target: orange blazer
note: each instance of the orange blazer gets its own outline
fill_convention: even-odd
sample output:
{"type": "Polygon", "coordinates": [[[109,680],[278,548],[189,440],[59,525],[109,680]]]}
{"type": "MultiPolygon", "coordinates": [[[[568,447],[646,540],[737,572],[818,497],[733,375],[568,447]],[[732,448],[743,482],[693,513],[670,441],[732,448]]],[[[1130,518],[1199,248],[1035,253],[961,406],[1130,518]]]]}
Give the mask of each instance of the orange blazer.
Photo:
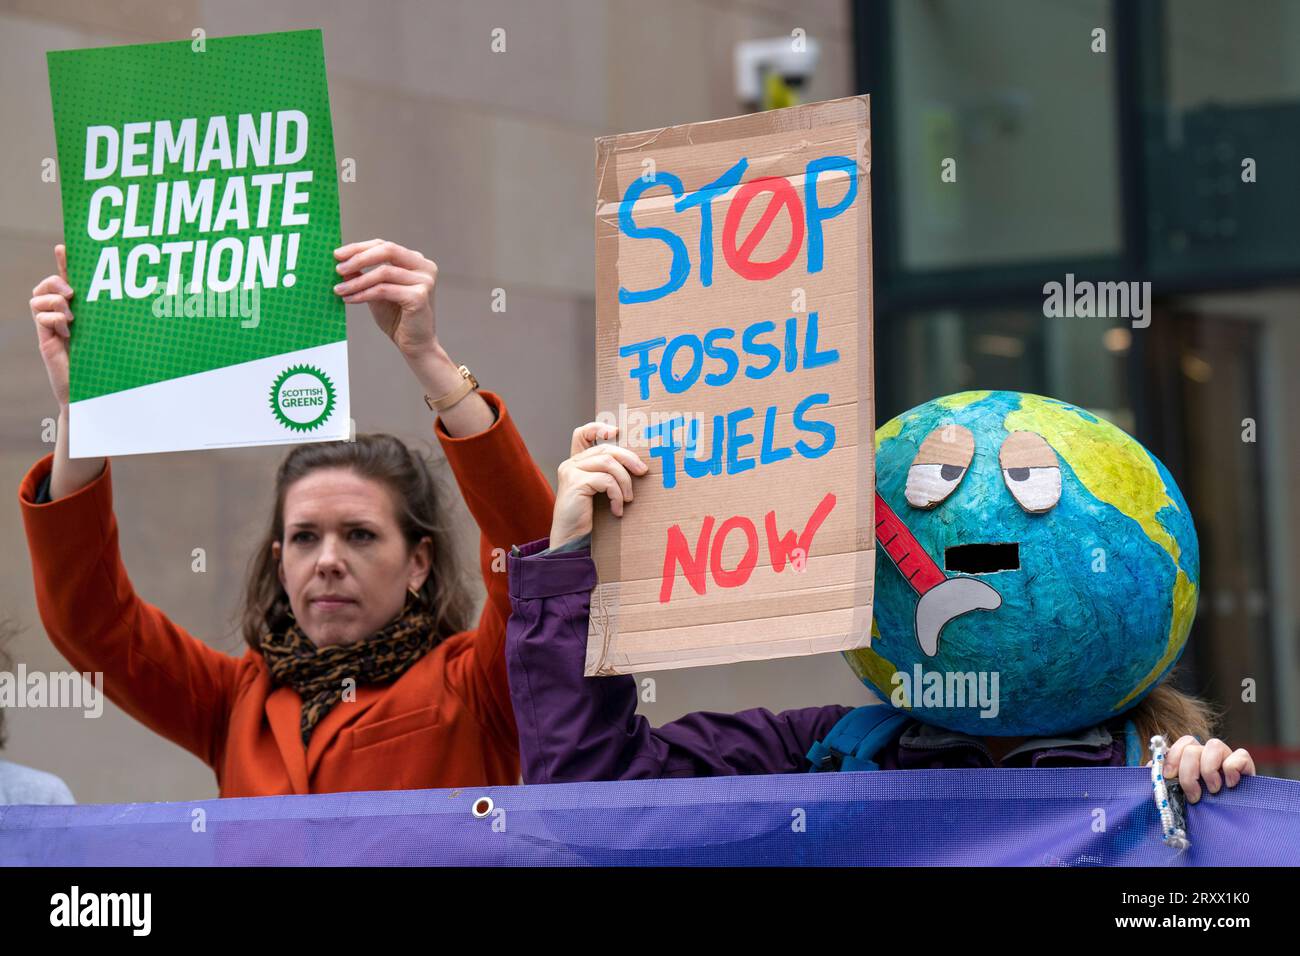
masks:
{"type": "Polygon", "coordinates": [[[41,459],[24,478],[19,493],[40,615],[51,640],[77,671],[103,672],[105,695],[137,720],[198,756],[215,771],[222,797],[515,784],[519,773],[518,746],[503,649],[510,604],[503,552],[492,552],[548,535],[554,494],[536,466],[498,396],[480,392],[499,416],[493,426],[478,435],[454,439],[438,424],[434,427],[464,498],[481,531],[480,561],[488,596],[476,629],[449,637],[390,684],[357,687],[356,701],[339,703],[320,721],[304,749],[299,730],[301,698],[291,687],[273,688],[262,655],[250,649],[240,657],[223,654],[196,638],[136,594],[120,558],[109,465],[99,478],[71,495],[43,505],[33,502],[40,484],[52,465],[52,454],[41,459]]]}

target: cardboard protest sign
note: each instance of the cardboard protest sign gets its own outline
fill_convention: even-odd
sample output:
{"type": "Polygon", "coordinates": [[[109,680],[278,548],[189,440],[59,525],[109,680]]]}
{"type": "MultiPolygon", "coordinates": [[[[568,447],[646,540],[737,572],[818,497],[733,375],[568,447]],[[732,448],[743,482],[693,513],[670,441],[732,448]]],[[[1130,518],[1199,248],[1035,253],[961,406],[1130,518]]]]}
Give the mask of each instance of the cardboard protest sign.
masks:
{"type": "Polygon", "coordinates": [[[48,64],[57,141],[74,324],[70,344],[70,453],[79,457],[348,438],[350,419],[344,303],[331,291],[337,279],[332,251],[341,244],[334,149],[320,31],[296,32],[48,53],[48,64]]]}
{"type": "Polygon", "coordinates": [[[600,582],[592,594],[586,674],[595,675],[852,649],[869,644],[874,572],[869,103],[863,96],[723,120],[603,138],[597,141],[597,418],[620,425],[620,440],[650,465],[620,520],[597,508],[592,548],[600,582]]]}

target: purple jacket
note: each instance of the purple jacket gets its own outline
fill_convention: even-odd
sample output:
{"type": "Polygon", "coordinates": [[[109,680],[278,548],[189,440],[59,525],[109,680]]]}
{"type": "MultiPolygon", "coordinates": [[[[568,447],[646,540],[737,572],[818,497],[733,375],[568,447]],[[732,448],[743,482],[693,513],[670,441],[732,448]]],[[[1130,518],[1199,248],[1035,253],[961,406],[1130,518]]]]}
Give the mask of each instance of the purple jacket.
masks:
{"type": "MultiPolygon", "coordinates": [[[[509,681],[519,736],[523,782],[539,783],[801,772],[810,769],[806,754],[852,708],[836,705],[772,712],[760,708],[733,713],[695,712],[657,728],[636,713],[638,691],[633,676],[583,677],[590,596],[597,575],[588,549],[545,554],[546,539],[520,547],[509,557],[509,583],[513,612],[508,623],[506,649],[509,681]]],[[[999,766],[981,740],[912,721],[895,743],[875,756],[882,769],[986,767],[999,766]]],[[[1125,766],[1125,747],[1119,726],[1098,726],[1076,736],[1030,740],[1005,756],[1000,766],[1125,766]]]]}

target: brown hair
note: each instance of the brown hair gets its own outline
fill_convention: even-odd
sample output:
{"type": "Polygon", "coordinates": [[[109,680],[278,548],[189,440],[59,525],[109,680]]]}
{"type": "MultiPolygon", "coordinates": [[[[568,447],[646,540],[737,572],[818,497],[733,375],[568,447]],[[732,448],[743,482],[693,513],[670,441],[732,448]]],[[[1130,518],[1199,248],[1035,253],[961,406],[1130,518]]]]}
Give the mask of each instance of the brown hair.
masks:
{"type": "Polygon", "coordinates": [[[289,487],[307,475],[323,468],[343,468],[383,484],[391,491],[402,533],[412,549],[426,536],[432,540],[432,568],[419,594],[433,615],[435,631],[440,640],[467,629],[473,600],[461,575],[444,501],[444,493],[427,460],[390,434],[357,435],[355,441],[314,443],[298,446],[287,455],[277,471],[272,522],[250,563],[240,620],[243,638],[250,647],[259,649],[261,637],[273,619],[286,613],[289,605],[278,575],[278,567],[270,546],[284,537],[284,503],[289,487]]]}
{"type": "Polygon", "coordinates": [[[1210,703],[1179,691],[1166,679],[1151,691],[1142,701],[1126,714],[1126,718],[1133,721],[1142,747],[1142,754],[1138,762],[1144,764],[1151,759],[1150,740],[1154,735],[1163,734],[1171,746],[1178,738],[1188,734],[1199,737],[1203,743],[1210,739],[1220,715],[1210,703]]]}

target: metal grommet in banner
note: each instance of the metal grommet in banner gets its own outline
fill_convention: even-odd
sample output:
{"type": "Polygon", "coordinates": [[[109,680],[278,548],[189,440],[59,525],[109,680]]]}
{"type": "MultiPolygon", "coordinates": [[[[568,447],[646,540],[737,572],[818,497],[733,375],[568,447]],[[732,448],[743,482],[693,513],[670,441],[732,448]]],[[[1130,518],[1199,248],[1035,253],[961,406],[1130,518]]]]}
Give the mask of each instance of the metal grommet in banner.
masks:
{"type": "Polygon", "coordinates": [[[477,818],[483,818],[488,816],[494,808],[494,803],[490,797],[484,796],[477,799],[473,804],[471,810],[472,814],[477,818]]]}

